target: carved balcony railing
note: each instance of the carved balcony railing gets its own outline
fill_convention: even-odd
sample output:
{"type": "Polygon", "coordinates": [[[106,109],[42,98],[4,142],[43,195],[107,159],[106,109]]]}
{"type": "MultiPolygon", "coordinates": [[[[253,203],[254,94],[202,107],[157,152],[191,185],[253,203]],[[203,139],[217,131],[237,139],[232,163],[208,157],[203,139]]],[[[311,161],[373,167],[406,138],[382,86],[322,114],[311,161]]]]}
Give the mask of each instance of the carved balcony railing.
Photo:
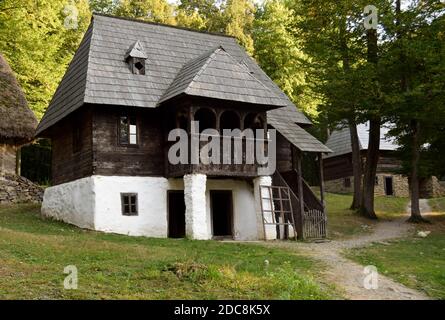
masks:
{"type": "Polygon", "coordinates": [[[168,157],[169,149],[177,142],[167,141],[165,154],[166,156],[166,173],[168,177],[177,177],[192,173],[202,173],[210,176],[253,177],[258,176],[258,169],[264,165],[258,164],[256,157],[254,156],[257,146],[262,145],[265,151],[260,150],[267,155],[268,141],[264,139],[252,138],[247,137],[206,135],[199,135],[205,138],[205,141],[200,141],[199,136],[194,138],[194,144],[198,145],[197,151],[192,150],[192,138],[188,138],[188,151],[187,163],[172,164],[168,157]],[[215,142],[214,147],[211,152],[203,152],[203,155],[209,155],[205,157],[198,156],[206,145],[208,149],[211,140],[219,137],[219,143],[215,142]],[[223,139],[230,139],[230,147],[228,147],[228,143],[223,139]],[[193,157],[196,161],[191,161],[193,157]],[[238,148],[234,148],[237,144],[238,148]]]}

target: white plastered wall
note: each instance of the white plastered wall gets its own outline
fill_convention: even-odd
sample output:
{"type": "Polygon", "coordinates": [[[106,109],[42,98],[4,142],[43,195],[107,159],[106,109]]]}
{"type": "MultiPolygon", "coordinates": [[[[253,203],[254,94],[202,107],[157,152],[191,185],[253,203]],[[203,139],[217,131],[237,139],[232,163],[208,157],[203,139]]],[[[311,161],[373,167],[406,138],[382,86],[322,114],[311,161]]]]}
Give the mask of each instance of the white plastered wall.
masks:
{"type": "Polygon", "coordinates": [[[208,219],[208,230],[212,233],[212,216],[211,209],[210,192],[213,190],[232,190],[233,214],[233,236],[235,240],[257,240],[259,236],[257,225],[257,217],[255,209],[255,200],[253,190],[253,185],[243,180],[237,180],[229,179],[219,180],[216,179],[212,180],[207,180],[206,203],[206,208],[208,219]]]}
{"type": "Polygon", "coordinates": [[[167,221],[167,190],[183,190],[182,179],[168,179],[161,177],[139,177],[105,176],[94,176],[96,193],[96,200],[95,229],[100,231],[131,235],[134,236],[167,237],[168,228],[167,221]],[[138,216],[123,216],[121,210],[121,193],[138,193],[138,216]]]}
{"type": "Polygon", "coordinates": [[[51,187],[45,189],[41,211],[43,216],[49,217],[69,223],[83,228],[94,229],[95,196],[94,181],[93,177],[89,177],[80,179],[67,183],[51,187]]]}
{"type": "MultiPolygon", "coordinates": [[[[101,231],[137,236],[162,237],[167,237],[168,230],[167,209],[167,190],[184,190],[184,179],[168,179],[161,177],[93,176],[51,187],[46,189],[42,209],[43,214],[81,227],[101,231]],[[121,193],[138,193],[138,216],[123,216],[121,210],[121,193]]],[[[225,179],[202,179],[205,184],[205,196],[202,204],[205,216],[203,220],[205,224],[199,228],[199,232],[192,238],[201,239],[210,239],[212,235],[212,221],[210,203],[210,190],[231,190],[233,199],[233,235],[236,240],[254,240],[262,238],[262,222],[256,209],[253,184],[243,180],[225,179]]]]}

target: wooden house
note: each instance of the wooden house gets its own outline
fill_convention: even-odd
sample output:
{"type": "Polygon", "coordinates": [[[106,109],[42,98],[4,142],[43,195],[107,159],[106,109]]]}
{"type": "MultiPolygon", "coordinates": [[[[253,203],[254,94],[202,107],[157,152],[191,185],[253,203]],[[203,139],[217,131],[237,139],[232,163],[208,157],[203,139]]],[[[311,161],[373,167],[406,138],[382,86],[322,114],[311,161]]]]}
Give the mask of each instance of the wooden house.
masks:
{"type": "MultiPolygon", "coordinates": [[[[352,152],[351,146],[350,131],[348,126],[340,129],[333,131],[326,143],[326,144],[333,152],[324,156],[324,167],[325,187],[327,192],[342,193],[352,193],[353,191],[352,152]]],[[[380,195],[404,197],[409,197],[409,184],[408,177],[401,174],[401,162],[396,153],[398,146],[394,140],[387,135],[390,128],[391,124],[386,124],[381,127],[380,148],[379,159],[375,184],[375,194],[380,195]]],[[[420,191],[421,197],[426,198],[443,195],[444,191],[437,178],[435,176],[420,180],[420,191]]],[[[362,166],[365,162],[369,136],[369,123],[357,124],[357,128],[362,162],[362,166]]]]}
{"type": "Polygon", "coordinates": [[[171,26],[95,14],[90,25],[37,130],[37,136],[52,139],[52,167],[53,186],[46,189],[42,209],[43,214],[86,228],[123,234],[159,237],[188,237],[196,239],[207,239],[223,237],[247,240],[281,237],[298,230],[298,236],[303,237],[303,224],[300,216],[317,213],[324,222],[324,207],[302,180],[300,167],[302,152],[315,152],[319,154],[331,151],[303,129],[312,124],[246,53],[232,37],[195,31],[171,26]],[[182,129],[192,135],[192,121],[199,121],[200,130],[211,128],[222,133],[223,129],[260,129],[265,131],[278,130],[276,147],[277,169],[274,175],[259,175],[258,164],[175,164],[169,161],[168,155],[172,142],[167,138],[172,129],[182,129]]]}

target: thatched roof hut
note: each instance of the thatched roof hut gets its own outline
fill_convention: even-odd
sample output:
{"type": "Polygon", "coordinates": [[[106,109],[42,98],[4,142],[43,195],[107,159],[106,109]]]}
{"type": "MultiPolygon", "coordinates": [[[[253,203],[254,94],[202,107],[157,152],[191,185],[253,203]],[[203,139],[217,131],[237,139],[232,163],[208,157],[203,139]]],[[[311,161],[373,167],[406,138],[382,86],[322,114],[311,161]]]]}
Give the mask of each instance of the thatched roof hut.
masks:
{"type": "Polygon", "coordinates": [[[29,108],[25,96],[16,79],[10,67],[3,56],[0,53],[0,144],[5,144],[20,145],[28,142],[32,140],[37,126],[37,120],[34,114],[29,108]]]}

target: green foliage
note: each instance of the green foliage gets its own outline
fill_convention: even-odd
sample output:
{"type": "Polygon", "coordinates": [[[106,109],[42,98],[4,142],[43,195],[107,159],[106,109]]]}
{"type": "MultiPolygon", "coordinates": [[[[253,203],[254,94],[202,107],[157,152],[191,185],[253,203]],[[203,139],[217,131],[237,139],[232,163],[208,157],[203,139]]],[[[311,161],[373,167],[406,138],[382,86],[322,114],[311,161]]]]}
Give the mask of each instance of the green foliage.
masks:
{"type": "Polygon", "coordinates": [[[383,90],[386,101],[386,117],[397,125],[390,133],[396,138],[401,146],[399,154],[403,161],[403,172],[408,174],[412,169],[411,157],[413,148],[420,149],[419,177],[444,174],[443,142],[445,138],[445,37],[445,6],[431,0],[423,4],[415,3],[399,13],[392,11],[383,23],[389,40],[383,45],[380,76],[384,83],[383,90]],[[413,120],[418,121],[420,133],[418,146],[412,144],[412,129],[410,125],[413,120]]]}
{"type": "Polygon", "coordinates": [[[303,52],[308,56],[306,67],[308,73],[309,85],[318,96],[321,102],[319,110],[332,126],[345,119],[353,119],[357,121],[362,121],[369,116],[370,111],[377,107],[375,96],[379,94],[375,87],[375,82],[369,81],[375,77],[375,69],[367,64],[365,31],[363,27],[362,18],[363,9],[367,3],[363,1],[353,1],[345,0],[334,2],[328,2],[320,0],[310,0],[308,1],[289,1],[288,4],[299,18],[295,20],[295,36],[301,39],[303,52]]]}
{"type": "Polygon", "coordinates": [[[71,29],[64,26],[65,19],[70,15],[63,12],[68,1],[62,0],[5,0],[0,3],[0,50],[6,57],[17,77],[19,82],[22,87],[31,108],[36,114],[39,119],[48,105],[66,69],[67,65],[71,59],[90,20],[90,16],[87,0],[81,0],[71,2],[77,9],[77,28],[71,29]]]}
{"type": "Polygon", "coordinates": [[[89,0],[90,7],[92,12],[97,13],[107,14],[111,14],[114,12],[116,5],[117,2],[114,0],[89,0]]]}
{"type": "Polygon", "coordinates": [[[224,27],[222,14],[223,14],[219,7],[220,3],[215,0],[181,0],[177,8],[177,13],[176,17],[178,25],[212,32],[224,32],[224,27]]]}
{"type": "Polygon", "coordinates": [[[317,114],[316,103],[306,82],[307,75],[305,65],[309,59],[301,50],[301,43],[297,40],[295,26],[295,15],[293,10],[286,7],[282,1],[278,0],[266,1],[262,10],[258,11],[254,24],[253,34],[256,60],[262,68],[268,75],[290,98],[294,103],[298,105],[312,118],[316,118],[317,114]]]}
{"type": "Polygon", "coordinates": [[[251,35],[253,25],[255,9],[254,5],[252,0],[228,0],[224,7],[223,15],[223,19],[225,24],[225,33],[229,35],[234,36],[239,42],[246,50],[249,54],[253,54],[254,47],[253,42],[251,35]]]}
{"type": "Polygon", "coordinates": [[[175,24],[175,20],[173,14],[173,7],[165,0],[120,0],[117,5],[113,13],[118,16],[141,19],[142,20],[161,23],[170,24],[175,24]]]}

